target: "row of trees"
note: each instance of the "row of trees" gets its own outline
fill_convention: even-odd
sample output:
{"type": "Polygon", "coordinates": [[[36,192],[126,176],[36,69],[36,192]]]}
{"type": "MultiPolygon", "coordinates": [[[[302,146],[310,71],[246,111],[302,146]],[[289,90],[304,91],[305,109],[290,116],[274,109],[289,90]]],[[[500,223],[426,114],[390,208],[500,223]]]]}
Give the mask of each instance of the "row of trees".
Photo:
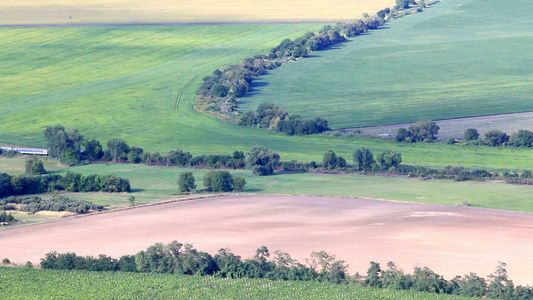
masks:
{"type": "Polygon", "coordinates": [[[510,136],[506,133],[499,130],[491,130],[485,133],[483,138],[481,138],[477,130],[472,128],[465,130],[464,137],[466,141],[476,145],[485,145],[493,147],[505,146],[510,147],[525,147],[529,148],[533,147],[533,132],[528,130],[520,130],[510,135],[510,136]]]}
{"type": "Polygon", "coordinates": [[[87,192],[93,191],[114,192],[131,192],[131,187],[128,179],[123,178],[113,175],[85,175],[69,172],[64,177],[60,175],[44,175],[38,176],[16,175],[10,175],[6,173],[0,173],[0,197],[15,195],[33,194],[64,190],[78,192],[82,191],[87,192]]]}
{"type": "MultiPolygon", "coordinates": [[[[55,158],[59,158],[63,163],[74,164],[78,163],[82,160],[93,162],[118,162],[141,163],[152,165],[163,165],[167,166],[225,168],[240,169],[245,168],[245,157],[243,151],[236,151],[231,155],[203,155],[194,157],[188,152],[178,149],[170,151],[167,155],[163,155],[157,152],[153,153],[145,152],[142,148],[128,145],[126,141],[120,138],[116,138],[109,140],[106,144],[108,149],[104,149],[101,143],[96,140],[84,140],[83,136],[75,129],[71,131],[67,130],[61,125],[47,127],[45,131],[45,137],[47,140],[50,155],[55,158]],[[70,147],[75,143],[65,143],[63,139],[67,137],[71,132],[75,132],[76,142],[76,147],[70,147]],[[69,150],[75,150],[75,155],[69,150]]],[[[43,174],[46,172],[42,166],[42,162],[35,158],[30,158],[26,167],[27,173],[34,174],[43,174]]]]}
{"type": "MultiPolygon", "coordinates": [[[[253,125],[256,117],[239,115],[235,118],[233,112],[237,111],[237,101],[250,91],[252,80],[262,75],[267,71],[278,67],[285,63],[305,56],[314,51],[323,50],[333,45],[344,41],[349,37],[353,37],[383,25],[385,16],[390,13],[390,9],[379,11],[379,16],[369,17],[348,23],[339,23],[335,26],[326,25],[317,33],[309,32],[294,40],[286,39],[268,53],[244,59],[240,64],[228,66],[214,71],[211,75],[204,78],[203,83],[197,92],[196,108],[203,111],[233,117],[236,123],[247,126],[253,125]]],[[[307,126],[303,125],[304,121],[311,122],[300,117],[294,117],[289,124],[284,124],[282,131],[291,134],[312,134],[313,130],[298,129],[307,126]]],[[[262,128],[269,128],[269,126],[258,126],[262,128]]],[[[280,118],[281,122],[285,118],[280,118]]]]}
{"type": "Polygon", "coordinates": [[[488,280],[473,273],[462,276],[457,276],[450,280],[447,280],[428,268],[415,267],[413,274],[407,274],[400,270],[392,261],[387,264],[388,270],[381,269],[380,264],[375,262],[371,262],[371,266],[367,272],[365,283],[370,286],[401,290],[411,290],[435,293],[440,294],[451,294],[469,297],[486,297],[496,299],[515,299],[520,300],[531,299],[533,296],[533,287],[525,286],[515,286],[508,277],[505,263],[499,262],[495,272],[488,276],[488,280]]]}
{"type": "Polygon", "coordinates": [[[489,276],[487,280],[473,273],[447,280],[427,267],[415,267],[413,274],[406,274],[392,262],[387,263],[388,268],[384,271],[377,262],[371,262],[364,279],[358,274],[351,276],[347,273],[348,264],[325,251],[313,252],[303,265],[287,253],[279,251],[272,253],[264,246],[257,249],[252,259],[243,259],[224,247],[214,256],[196,249],[191,245],[174,241],[166,245],[159,243],[153,245],[133,256],[127,255],[117,259],[102,255],[96,258],[91,256],[78,256],[73,253],[60,254],[56,252],[49,253],[41,261],[41,267],[47,269],[142,272],[179,274],[203,276],[208,275],[226,278],[266,278],[274,280],[284,280],[330,282],[341,284],[359,284],[381,288],[388,288],[400,290],[411,290],[442,294],[451,294],[474,297],[487,297],[497,299],[524,300],[533,298],[533,288],[528,286],[516,286],[508,279],[506,265],[500,261],[495,272],[489,276]]]}
{"type": "Polygon", "coordinates": [[[329,130],[328,121],[322,118],[308,119],[304,119],[299,115],[290,115],[279,107],[270,103],[263,103],[259,105],[256,115],[251,111],[241,115],[237,123],[242,126],[256,126],[260,128],[265,128],[285,133],[289,135],[306,135],[320,133],[329,130]]]}
{"type": "MultiPolygon", "coordinates": [[[[140,147],[129,146],[125,139],[115,138],[107,142],[108,149],[104,150],[98,140],[84,141],[79,132],[75,130],[84,149],[80,153],[80,159],[84,158],[90,161],[107,161],[137,163],[144,163],[152,165],[158,165],[187,167],[243,169],[247,167],[256,175],[272,175],[280,163],[280,156],[269,148],[258,146],[253,146],[246,155],[241,151],[234,151],[232,155],[206,155],[194,156],[187,152],[180,149],[172,150],[165,156],[158,153],[152,153],[146,152],[140,147]]],[[[68,174],[63,181],[68,182],[63,188],[72,191],[91,191],[102,185],[107,186],[111,184],[100,183],[102,179],[114,181],[114,177],[107,178],[95,177],[96,175],[87,176],[68,174]]],[[[46,174],[42,163],[39,159],[32,157],[26,161],[26,171],[31,174],[46,174]]],[[[263,105],[260,111],[261,123],[269,124],[272,117],[282,111],[278,108],[263,105]]],[[[64,131],[64,127],[60,125],[47,127],[47,131],[55,131],[60,132],[64,131]]],[[[116,183],[118,191],[125,191],[124,182],[116,183]]],[[[55,144],[54,140],[48,140],[50,148],[62,148],[55,144]]],[[[327,121],[316,122],[322,124],[317,126],[327,126],[327,121]]]]}
{"type": "MultiPolygon", "coordinates": [[[[246,180],[241,176],[233,176],[230,172],[226,171],[209,171],[203,178],[203,184],[207,191],[214,192],[220,192],[243,191],[246,184],[246,180]]],[[[196,190],[196,181],[192,172],[185,172],[181,173],[177,182],[179,191],[183,193],[187,193],[196,190]]]]}
{"type": "Polygon", "coordinates": [[[345,169],[349,168],[355,171],[363,171],[367,172],[372,171],[374,172],[387,171],[393,168],[398,168],[402,161],[401,153],[390,151],[384,151],[377,156],[377,161],[374,157],[373,153],[368,149],[363,147],[354,151],[353,158],[354,166],[349,165],[343,157],[337,155],[331,150],[325,152],[322,163],[322,168],[330,170],[335,169],[345,169]]]}

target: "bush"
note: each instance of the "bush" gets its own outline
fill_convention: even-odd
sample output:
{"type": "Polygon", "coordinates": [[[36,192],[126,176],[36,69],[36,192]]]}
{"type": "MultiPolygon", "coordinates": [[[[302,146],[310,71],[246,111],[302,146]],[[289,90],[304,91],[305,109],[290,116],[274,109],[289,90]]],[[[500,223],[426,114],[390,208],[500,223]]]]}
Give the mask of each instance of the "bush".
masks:
{"type": "Polygon", "coordinates": [[[32,156],[26,160],[25,167],[25,171],[27,174],[38,175],[46,174],[46,170],[45,169],[42,161],[38,158],[34,156],[32,156]]]}
{"type": "Polygon", "coordinates": [[[259,176],[272,175],[279,164],[280,156],[269,148],[258,146],[253,146],[247,154],[246,163],[247,161],[247,167],[252,170],[252,173],[259,176]]]}
{"type": "Polygon", "coordinates": [[[179,177],[177,183],[179,187],[179,191],[182,193],[190,192],[195,190],[196,188],[195,179],[192,172],[182,172],[179,177]]]}
{"type": "Polygon", "coordinates": [[[472,128],[470,128],[466,130],[464,134],[464,138],[466,141],[470,141],[477,140],[479,138],[479,134],[477,130],[472,128]]]}
{"type": "Polygon", "coordinates": [[[203,181],[204,185],[208,191],[217,192],[230,192],[234,190],[234,180],[232,175],[227,171],[210,171],[204,176],[203,181]]]}
{"type": "Polygon", "coordinates": [[[235,191],[239,191],[241,192],[245,190],[245,186],[247,183],[244,177],[240,176],[235,176],[234,179],[234,187],[235,191]]]}

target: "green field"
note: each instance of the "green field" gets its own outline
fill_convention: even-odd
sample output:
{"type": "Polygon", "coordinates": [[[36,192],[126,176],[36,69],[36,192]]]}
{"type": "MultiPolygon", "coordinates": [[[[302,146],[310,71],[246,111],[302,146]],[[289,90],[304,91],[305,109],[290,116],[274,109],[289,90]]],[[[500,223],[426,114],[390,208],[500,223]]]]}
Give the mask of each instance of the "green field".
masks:
{"type": "Polygon", "coordinates": [[[0,267],[0,287],[3,299],[366,299],[444,299],[471,299],[463,297],[433,294],[428,293],[369,288],[357,286],[310,282],[273,281],[265,279],[229,279],[210,277],[184,276],[160,274],[109,272],[64,271],[0,267]]]}
{"type": "Polygon", "coordinates": [[[422,13],[394,21],[388,24],[389,29],[374,31],[370,35],[353,38],[336,50],[316,53],[317,57],[309,58],[273,71],[257,81],[257,94],[245,100],[244,110],[253,109],[261,102],[272,102],[292,113],[328,119],[332,128],[341,128],[402,123],[425,119],[441,119],[529,111],[533,111],[533,100],[530,96],[533,92],[533,51],[532,19],[533,1],[523,0],[509,2],[494,0],[445,0],[422,13]]]}
{"type": "MultiPolygon", "coordinates": [[[[474,207],[530,212],[533,212],[533,204],[530,199],[533,187],[528,185],[515,185],[498,182],[479,182],[475,181],[457,182],[446,180],[424,180],[395,177],[375,176],[366,176],[353,174],[339,175],[318,174],[311,172],[306,173],[294,172],[281,172],[273,176],[256,176],[245,170],[232,170],[231,174],[245,177],[247,184],[245,194],[290,194],[359,197],[365,198],[449,205],[460,205],[465,201],[474,207]]],[[[142,204],[182,197],[178,192],[176,183],[180,173],[186,171],[192,171],[196,179],[198,189],[203,189],[202,178],[209,170],[192,169],[126,164],[95,164],[83,166],[57,169],[52,173],[64,175],[68,171],[86,174],[112,174],[130,179],[136,204],[142,204]]],[[[66,195],[74,199],[90,201],[96,204],[118,207],[128,206],[128,194],[96,193],[67,193],[66,195]]],[[[1,158],[0,163],[0,173],[5,165],[14,165],[14,161],[19,161],[19,165],[23,166],[23,159],[9,159],[1,158]]],[[[17,174],[21,170],[13,170],[12,174],[17,174]]]]}
{"type": "MultiPolygon", "coordinates": [[[[247,151],[252,145],[268,146],[281,154],[283,160],[321,161],[324,152],[331,149],[349,160],[355,148],[366,147],[375,152],[390,150],[402,152],[404,163],[438,167],[453,165],[475,168],[523,170],[533,168],[533,153],[528,149],[504,149],[439,145],[417,145],[397,144],[385,141],[329,137],[325,136],[293,137],[253,128],[244,128],[203,115],[193,109],[195,93],[203,78],[217,68],[240,61],[246,57],[266,52],[284,38],[298,36],[309,30],[317,30],[323,24],[285,24],[194,26],[106,26],[34,28],[0,28],[3,50],[0,54],[0,114],[2,118],[0,129],[0,143],[31,146],[45,146],[43,130],[46,126],[60,123],[71,129],[77,127],[87,139],[96,138],[104,143],[114,137],[124,138],[129,144],[164,153],[179,147],[196,155],[214,153],[230,153],[236,150],[247,151]],[[173,108],[179,91],[196,75],[200,76],[185,92],[178,111],[173,108]]],[[[379,30],[346,44],[345,48],[363,44],[365,40],[383,41],[383,34],[394,37],[406,47],[415,40],[404,27],[418,28],[423,22],[438,23],[437,13],[448,19],[449,4],[441,3],[425,12],[393,22],[390,29],[379,30]]],[[[282,73],[294,67],[319,63],[324,58],[310,58],[279,68],[282,73]]],[[[322,56],[342,54],[342,49],[318,53],[322,56]]],[[[390,79],[382,78],[374,83],[387,86],[390,79]]],[[[335,94],[336,88],[324,88],[323,93],[335,94]]],[[[368,70],[378,70],[369,63],[368,70]]],[[[424,41],[419,41],[418,46],[425,47],[424,41]]],[[[336,120],[329,118],[334,125],[336,120]]]]}

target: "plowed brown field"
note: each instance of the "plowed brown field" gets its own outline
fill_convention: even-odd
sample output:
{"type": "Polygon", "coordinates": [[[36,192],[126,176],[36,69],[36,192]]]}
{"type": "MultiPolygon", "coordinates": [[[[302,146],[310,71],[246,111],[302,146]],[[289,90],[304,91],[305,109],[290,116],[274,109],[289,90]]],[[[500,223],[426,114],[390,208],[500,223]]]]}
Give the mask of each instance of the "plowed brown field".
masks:
{"type": "Polygon", "coordinates": [[[351,272],[365,273],[370,261],[378,261],[384,266],[390,259],[410,273],[414,266],[426,266],[450,279],[454,276],[474,272],[483,277],[493,272],[499,260],[507,263],[510,278],[520,284],[533,284],[533,214],[477,209],[465,207],[430,205],[344,198],[294,196],[227,196],[169,203],[62,220],[44,224],[0,231],[0,259],[8,258],[13,262],[22,264],[29,260],[36,264],[48,251],[75,252],[80,255],[97,255],[102,253],[116,257],[126,254],[133,254],[157,242],[168,243],[174,240],[184,243],[190,243],[200,250],[215,254],[220,248],[227,247],[245,258],[253,256],[255,249],[265,244],[271,251],[281,250],[289,253],[301,262],[313,251],[324,250],[349,263],[351,272]]]}

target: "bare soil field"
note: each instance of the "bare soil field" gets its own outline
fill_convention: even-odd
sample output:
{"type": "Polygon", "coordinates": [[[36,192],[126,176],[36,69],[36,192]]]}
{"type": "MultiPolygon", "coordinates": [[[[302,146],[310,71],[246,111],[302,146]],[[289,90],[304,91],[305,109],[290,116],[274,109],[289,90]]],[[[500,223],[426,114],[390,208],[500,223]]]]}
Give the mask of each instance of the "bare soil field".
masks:
{"type": "Polygon", "coordinates": [[[0,2],[0,24],[54,24],[71,23],[76,24],[87,23],[156,23],[239,22],[314,21],[341,21],[361,17],[363,13],[375,14],[378,10],[395,5],[395,0],[324,0],[302,1],[262,0],[255,1],[245,0],[207,0],[185,1],[161,0],[148,1],[126,0],[98,0],[94,1],[74,0],[66,0],[60,2],[49,0],[9,0],[0,2]]]}
{"type": "Polygon", "coordinates": [[[62,220],[43,224],[0,231],[0,240],[3,246],[0,251],[0,258],[8,258],[13,262],[22,264],[29,260],[35,264],[49,251],[74,252],[80,255],[97,255],[102,253],[116,257],[126,254],[133,254],[157,242],[168,243],[174,240],[193,244],[197,249],[214,254],[221,248],[228,247],[243,258],[251,257],[259,246],[265,245],[272,251],[281,250],[289,253],[303,263],[312,251],[325,250],[350,264],[350,273],[365,273],[371,261],[379,261],[384,268],[387,261],[394,261],[404,270],[410,272],[414,266],[427,266],[448,279],[471,271],[485,277],[494,271],[498,261],[506,261],[510,278],[520,284],[533,284],[533,214],[476,209],[465,207],[429,205],[346,198],[295,196],[266,196],[227,196],[168,203],[62,220]]]}
{"type": "MultiPolygon", "coordinates": [[[[469,128],[476,128],[481,135],[491,130],[500,130],[510,134],[522,129],[533,130],[533,112],[526,112],[522,113],[504,114],[497,115],[474,117],[453,119],[439,120],[435,121],[440,128],[438,137],[445,139],[450,138],[463,138],[464,132],[469,128]]],[[[380,135],[388,135],[395,136],[398,129],[403,127],[408,128],[412,123],[399,124],[379,126],[351,128],[341,130],[349,133],[360,129],[363,135],[377,136],[380,135]]]]}

